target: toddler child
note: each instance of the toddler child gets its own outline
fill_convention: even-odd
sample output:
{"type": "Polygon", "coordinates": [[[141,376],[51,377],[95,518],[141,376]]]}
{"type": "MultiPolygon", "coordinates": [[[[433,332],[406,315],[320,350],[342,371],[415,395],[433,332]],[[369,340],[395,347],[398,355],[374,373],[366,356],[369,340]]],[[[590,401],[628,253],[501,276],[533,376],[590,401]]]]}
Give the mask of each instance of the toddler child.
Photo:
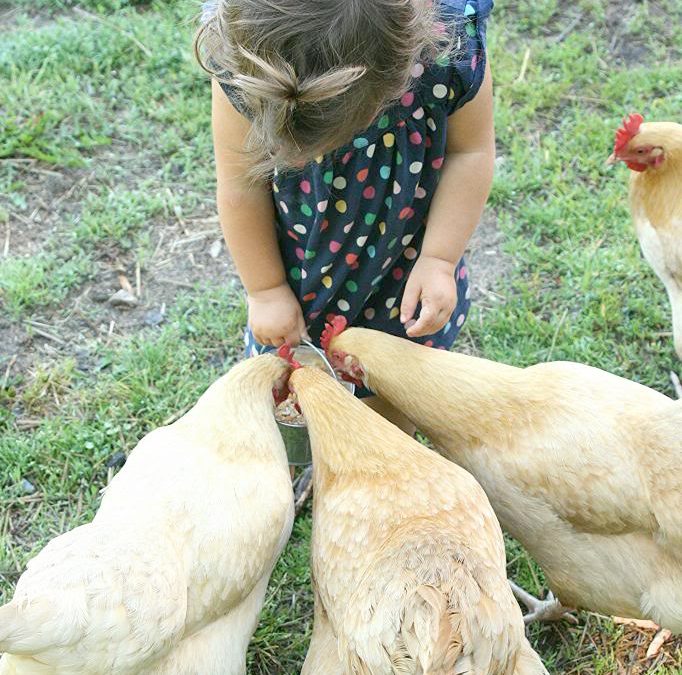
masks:
{"type": "MultiPolygon", "coordinates": [[[[206,5],[195,49],[201,62],[213,75],[213,120],[218,209],[225,238],[248,297],[247,351],[252,355],[287,341],[295,346],[303,336],[318,342],[326,321],[340,314],[352,325],[362,326],[413,339],[434,348],[450,349],[465,320],[469,306],[468,278],[462,254],[482,212],[491,185],[495,152],[491,79],[486,57],[486,22],[493,0],[220,0],[206,5]]],[[[395,411],[373,397],[366,401],[405,429],[407,422],[395,411]]]]}

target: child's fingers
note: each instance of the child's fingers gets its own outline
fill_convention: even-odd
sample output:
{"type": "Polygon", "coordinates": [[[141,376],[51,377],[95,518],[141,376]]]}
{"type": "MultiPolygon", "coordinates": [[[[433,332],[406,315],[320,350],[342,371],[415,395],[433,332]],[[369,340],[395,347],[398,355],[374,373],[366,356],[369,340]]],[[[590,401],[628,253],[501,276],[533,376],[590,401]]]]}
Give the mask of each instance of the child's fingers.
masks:
{"type": "Polygon", "coordinates": [[[417,305],[419,302],[422,290],[421,285],[417,282],[412,282],[409,278],[402,297],[401,308],[400,321],[404,324],[413,319],[417,305]]]}
{"type": "Polygon", "coordinates": [[[260,333],[254,332],[253,335],[255,340],[259,345],[266,346],[273,346],[271,340],[264,335],[260,333]]]}
{"type": "Polygon", "coordinates": [[[298,331],[301,339],[304,339],[308,341],[312,341],[308,333],[306,325],[302,313],[298,317],[298,331]]]}
{"type": "Polygon", "coordinates": [[[408,337],[421,337],[434,334],[443,328],[447,323],[451,313],[441,307],[432,304],[428,299],[422,300],[422,310],[418,321],[407,330],[408,337]]]}
{"type": "Polygon", "coordinates": [[[282,342],[286,343],[293,347],[299,347],[301,340],[301,333],[297,326],[297,328],[289,332],[282,338],[282,342]]]}
{"type": "Polygon", "coordinates": [[[273,347],[277,348],[283,344],[286,340],[285,336],[274,333],[262,329],[260,330],[254,330],[253,333],[255,341],[259,344],[266,347],[273,347]]]}
{"type": "Polygon", "coordinates": [[[431,330],[436,321],[438,312],[434,309],[428,299],[422,299],[422,307],[418,319],[415,324],[410,327],[407,331],[407,335],[410,337],[421,337],[429,334],[434,331],[431,330]]]}

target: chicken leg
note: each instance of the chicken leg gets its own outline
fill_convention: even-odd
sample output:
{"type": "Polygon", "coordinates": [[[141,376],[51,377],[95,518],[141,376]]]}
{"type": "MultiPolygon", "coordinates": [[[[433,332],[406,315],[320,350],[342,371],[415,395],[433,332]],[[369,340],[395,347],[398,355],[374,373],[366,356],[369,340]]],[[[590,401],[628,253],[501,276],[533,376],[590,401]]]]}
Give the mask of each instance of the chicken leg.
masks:
{"type": "Polygon", "coordinates": [[[508,580],[514,596],[530,610],[528,614],[524,615],[524,623],[527,625],[535,621],[559,621],[564,619],[574,624],[578,623],[577,618],[571,613],[572,609],[564,607],[551,591],[549,592],[546,600],[544,601],[534,597],[512,581],[508,580]]]}
{"type": "Polygon", "coordinates": [[[678,399],[682,399],[682,385],[678,376],[674,371],[671,371],[670,375],[672,383],[678,399]]]}

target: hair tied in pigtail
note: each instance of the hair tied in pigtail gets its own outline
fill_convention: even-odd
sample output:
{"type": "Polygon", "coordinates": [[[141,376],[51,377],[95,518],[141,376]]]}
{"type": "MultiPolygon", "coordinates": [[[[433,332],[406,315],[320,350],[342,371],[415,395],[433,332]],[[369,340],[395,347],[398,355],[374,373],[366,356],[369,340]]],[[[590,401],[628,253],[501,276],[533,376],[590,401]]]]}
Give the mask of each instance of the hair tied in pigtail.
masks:
{"type": "Polygon", "coordinates": [[[299,103],[299,84],[297,76],[293,73],[292,82],[293,87],[286,97],[286,103],[288,107],[289,112],[292,113],[297,107],[299,103]]]}
{"type": "Polygon", "coordinates": [[[263,100],[278,101],[286,103],[289,108],[293,109],[299,103],[299,82],[293,67],[287,62],[282,60],[275,64],[267,61],[256,54],[239,45],[239,53],[256,68],[257,74],[250,75],[239,73],[234,76],[232,82],[247,94],[263,100]]]}
{"type": "Polygon", "coordinates": [[[319,103],[336,97],[346,93],[351,87],[354,84],[366,74],[367,70],[364,66],[351,66],[329,71],[321,75],[305,80],[300,86],[298,99],[302,102],[311,103],[319,103]]]}
{"type": "Polygon", "coordinates": [[[292,0],[198,0],[203,22],[195,39],[195,51],[198,61],[223,86],[234,105],[251,120],[245,150],[249,157],[249,173],[254,177],[269,178],[275,168],[298,167],[303,163],[345,145],[376,116],[376,112],[402,96],[413,79],[411,72],[418,61],[425,66],[446,53],[449,59],[457,37],[462,36],[464,48],[467,36],[448,17],[445,34],[435,28],[443,5],[455,0],[354,0],[350,2],[324,2],[324,11],[311,13],[309,3],[292,0]]]}

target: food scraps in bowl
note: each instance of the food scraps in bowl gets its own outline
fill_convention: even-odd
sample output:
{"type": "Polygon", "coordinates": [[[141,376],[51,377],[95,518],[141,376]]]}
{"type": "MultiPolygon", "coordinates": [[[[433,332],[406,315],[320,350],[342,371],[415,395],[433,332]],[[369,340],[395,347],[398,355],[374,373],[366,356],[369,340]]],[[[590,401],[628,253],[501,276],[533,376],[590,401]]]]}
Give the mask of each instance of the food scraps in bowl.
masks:
{"type": "Polygon", "coordinates": [[[278,405],[275,411],[275,417],[276,421],[286,424],[298,426],[305,426],[305,419],[302,413],[298,408],[296,395],[292,392],[283,402],[278,405]]]}
{"type": "MultiPolygon", "coordinates": [[[[275,408],[275,417],[276,421],[284,424],[303,427],[306,426],[305,418],[297,404],[297,396],[291,391],[288,397],[275,408]]],[[[335,378],[352,391],[347,383],[341,380],[339,373],[330,370],[329,366],[320,355],[317,351],[305,345],[302,345],[293,350],[293,356],[302,366],[317,368],[328,374],[333,374],[335,378]]]]}
{"type": "MultiPolygon", "coordinates": [[[[297,404],[297,397],[292,391],[287,398],[276,407],[275,416],[276,421],[286,424],[305,427],[305,419],[297,404]]],[[[329,369],[326,363],[316,351],[309,347],[302,345],[293,350],[293,357],[303,366],[318,368],[324,372],[328,373],[329,369]]]]}

